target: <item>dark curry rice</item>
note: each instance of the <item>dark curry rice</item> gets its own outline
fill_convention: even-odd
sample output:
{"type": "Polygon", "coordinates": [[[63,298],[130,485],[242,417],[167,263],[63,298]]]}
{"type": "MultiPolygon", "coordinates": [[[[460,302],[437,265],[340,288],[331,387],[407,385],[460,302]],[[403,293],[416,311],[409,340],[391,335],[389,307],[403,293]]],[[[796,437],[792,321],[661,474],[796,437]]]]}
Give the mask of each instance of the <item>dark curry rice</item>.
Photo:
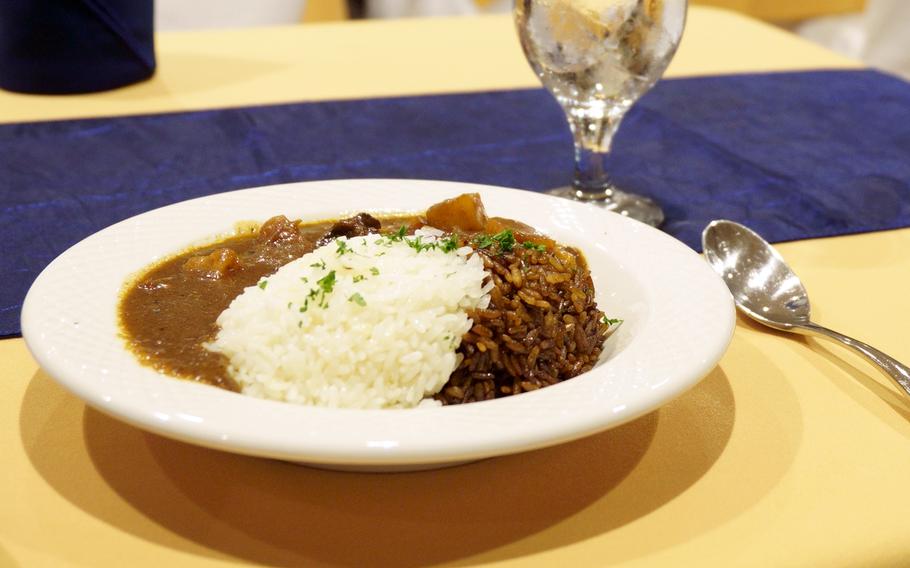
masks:
{"type": "Polygon", "coordinates": [[[596,364],[609,331],[609,325],[603,313],[597,309],[592,279],[583,256],[576,250],[553,243],[549,247],[526,240],[506,249],[495,245],[478,250],[494,284],[489,308],[468,312],[474,323],[458,349],[464,358],[436,399],[447,405],[484,400],[535,390],[576,376],[591,369],[596,364]]]}

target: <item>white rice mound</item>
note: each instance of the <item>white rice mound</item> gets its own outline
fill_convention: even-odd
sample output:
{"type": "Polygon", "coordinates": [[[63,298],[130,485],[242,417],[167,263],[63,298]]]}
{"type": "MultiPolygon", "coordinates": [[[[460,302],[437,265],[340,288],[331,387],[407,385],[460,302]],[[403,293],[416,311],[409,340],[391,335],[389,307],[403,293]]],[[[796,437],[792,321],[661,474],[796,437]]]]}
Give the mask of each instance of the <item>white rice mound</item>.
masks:
{"type": "Polygon", "coordinates": [[[488,307],[491,283],[483,284],[486,276],[481,259],[467,246],[450,252],[442,251],[440,231],[427,227],[418,231],[420,245],[431,244],[429,249],[414,245],[415,237],[393,238],[377,235],[349,238],[340,238],[282,267],[273,275],[244,290],[216,320],[220,330],[208,349],[224,354],[229,360],[228,371],[247,395],[287,402],[338,408],[411,408],[440,391],[460,361],[455,351],[472,324],[465,310],[488,307]],[[334,271],[334,285],[327,285],[334,271]]]}

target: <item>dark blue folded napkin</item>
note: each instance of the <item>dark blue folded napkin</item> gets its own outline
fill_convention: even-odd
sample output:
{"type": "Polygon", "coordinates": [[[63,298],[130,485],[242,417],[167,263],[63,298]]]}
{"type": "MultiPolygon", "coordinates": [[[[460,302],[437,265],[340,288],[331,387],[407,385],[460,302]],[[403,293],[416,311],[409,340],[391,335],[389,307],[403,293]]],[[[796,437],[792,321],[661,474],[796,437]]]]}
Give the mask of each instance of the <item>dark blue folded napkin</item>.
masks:
{"type": "MultiPolygon", "coordinates": [[[[570,182],[572,144],[563,115],[551,97],[541,89],[503,92],[297,104],[120,118],[0,125],[0,335],[18,334],[20,302],[33,279],[55,256],[82,238],[110,224],[146,210],[193,197],[239,188],[303,180],[358,177],[393,177],[459,180],[541,190],[570,182]]],[[[873,71],[834,71],[664,80],[630,112],[615,141],[611,169],[619,185],[655,198],[667,211],[666,231],[697,249],[701,230],[713,218],[728,218],[748,224],[773,241],[815,237],[910,226],[910,84],[873,71]]]]}
{"type": "Polygon", "coordinates": [[[1,0],[0,5],[0,87],[8,90],[30,93],[61,94],[99,91],[127,85],[150,77],[156,69],[153,42],[153,0],[1,0]]]}

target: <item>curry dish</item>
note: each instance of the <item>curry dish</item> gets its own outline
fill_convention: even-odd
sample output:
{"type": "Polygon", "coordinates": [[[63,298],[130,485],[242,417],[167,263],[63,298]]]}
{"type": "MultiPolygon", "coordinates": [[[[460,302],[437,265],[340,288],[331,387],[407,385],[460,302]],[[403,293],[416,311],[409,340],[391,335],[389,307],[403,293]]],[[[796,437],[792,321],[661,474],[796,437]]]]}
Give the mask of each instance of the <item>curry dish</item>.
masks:
{"type": "Polygon", "coordinates": [[[379,233],[411,234],[426,224],[451,235],[460,246],[470,246],[480,255],[494,285],[489,307],[468,313],[474,323],[459,345],[460,363],[443,390],[436,396],[444,405],[490,399],[541,388],[590,370],[597,361],[612,321],[596,308],[593,283],[583,255],[577,250],[555,242],[522,222],[487,216],[477,194],[468,194],[432,206],[425,214],[377,218],[365,213],[341,220],[306,223],[276,215],[259,226],[208,245],[188,250],[154,265],[127,285],[120,301],[120,323],[129,347],[142,362],[168,374],[234,391],[241,390],[227,371],[227,358],[204,347],[219,331],[215,320],[245,288],[252,286],[284,265],[337,238],[379,233]]]}

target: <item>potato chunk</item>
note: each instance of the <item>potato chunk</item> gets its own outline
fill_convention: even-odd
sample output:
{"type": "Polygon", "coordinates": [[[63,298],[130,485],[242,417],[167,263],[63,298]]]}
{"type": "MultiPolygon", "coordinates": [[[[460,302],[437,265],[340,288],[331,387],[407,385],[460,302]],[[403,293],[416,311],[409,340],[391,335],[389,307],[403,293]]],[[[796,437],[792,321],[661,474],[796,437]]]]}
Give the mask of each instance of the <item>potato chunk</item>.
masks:
{"type": "Polygon", "coordinates": [[[469,193],[443,201],[432,206],[427,210],[426,217],[429,225],[444,231],[450,232],[455,231],[476,232],[483,231],[487,222],[487,218],[484,207],[479,194],[475,193],[469,193]]]}

